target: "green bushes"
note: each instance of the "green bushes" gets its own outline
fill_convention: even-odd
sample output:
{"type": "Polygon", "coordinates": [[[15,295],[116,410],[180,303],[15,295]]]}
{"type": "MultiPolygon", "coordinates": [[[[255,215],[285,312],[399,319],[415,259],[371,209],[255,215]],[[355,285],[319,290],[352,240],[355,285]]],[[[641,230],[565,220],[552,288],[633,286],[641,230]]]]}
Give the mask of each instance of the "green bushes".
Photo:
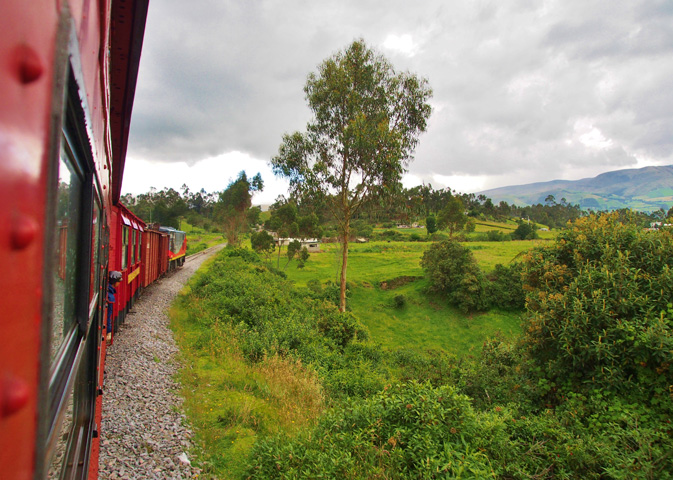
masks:
{"type": "Polygon", "coordinates": [[[430,291],[447,295],[450,303],[455,305],[464,311],[471,311],[484,309],[486,305],[486,299],[484,295],[483,276],[471,251],[454,241],[449,240],[434,244],[424,252],[421,262],[422,266],[430,280],[430,291]]]}
{"type": "Polygon", "coordinates": [[[465,247],[454,241],[449,240],[433,244],[424,254],[421,264],[430,282],[430,291],[446,295],[449,303],[456,306],[465,312],[485,310],[493,306],[506,310],[522,310],[524,306],[524,295],[521,278],[521,268],[519,264],[515,263],[509,266],[497,265],[493,271],[488,276],[484,276],[475,259],[470,248],[465,247]]]}
{"type": "Polygon", "coordinates": [[[426,384],[412,384],[392,386],[368,400],[351,401],[323,416],[314,430],[295,440],[281,436],[256,444],[252,454],[253,461],[246,474],[252,479],[297,478],[333,478],[356,479],[385,478],[397,479],[408,478],[453,478],[463,476],[475,478],[495,478],[489,459],[478,447],[474,433],[480,428],[468,398],[459,394],[451,387],[433,388],[426,384]]]}
{"type": "Polygon", "coordinates": [[[617,392],[642,395],[644,401],[671,401],[669,394],[662,392],[673,385],[673,316],[670,305],[673,294],[673,236],[666,232],[644,232],[636,226],[618,223],[616,214],[579,219],[570,229],[560,233],[553,247],[535,249],[527,257],[525,269],[525,284],[529,292],[527,299],[531,314],[526,323],[525,339],[531,356],[544,371],[545,376],[552,382],[578,387],[594,385],[617,392]]]}
{"type": "Polygon", "coordinates": [[[396,308],[400,309],[405,307],[407,302],[406,298],[403,294],[398,294],[393,297],[393,301],[395,308],[396,308]]]}
{"type": "Polygon", "coordinates": [[[538,238],[537,231],[536,233],[535,225],[531,225],[528,223],[520,223],[516,230],[510,234],[513,240],[530,240],[538,238]]]}
{"type": "Polygon", "coordinates": [[[225,324],[234,328],[241,354],[250,362],[257,362],[275,355],[299,359],[304,365],[311,365],[320,372],[327,388],[336,399],[343,394],[352,395],[370,394],[382,387],[384,381],[376,377],[377,362],[353,357],[348,348],[352,343],[367,341],[368,331],[351,312],[340,313],[337,308],[338,286],[330,282],[325,285],[314,282],[303,293],[294,289],[283,273],[263,264],[255,253],[244,249],[225,249],[216,259],[208,271],[195,279],[191,296],[199,308],[193,312],[193,318],[210,329],[216,329],[218,324],[225,324]],[[352,375],[359,368],[363,368],[361,375],[352,375]]]}
{"type": "Polygon", "coordinates": [[[525,306],[525,293],[523,288],[522,275],[522,264],[518,262],[514,262],[507,266],[496,264],[494,270],[485,276],[488,281],[486,287],[486,296],[490,304],[504,310],[524,310],[525,306]]]}
{"type": "Polygon", "coordinates": [[[570,415],[555,415],[551,410],[531,415],[515,406],[496,405],[489,409],[480,411],[474,408],[470,399],[451,386],[433,387],[426,383],[411,382],[392,386],[368,399],[350,400],[322,416],[316,426],[295,438],[281,435],[256,443],[245,478],[259,479],[304,478],[387,479],[477,478],[519,479],[542,478],[588,479],[671,478],[665,454],[666,440],[658,434],[636,425],[634,416],[624,426],[612,423],[603,431],[594,431],[580,424],[570,415]]]}

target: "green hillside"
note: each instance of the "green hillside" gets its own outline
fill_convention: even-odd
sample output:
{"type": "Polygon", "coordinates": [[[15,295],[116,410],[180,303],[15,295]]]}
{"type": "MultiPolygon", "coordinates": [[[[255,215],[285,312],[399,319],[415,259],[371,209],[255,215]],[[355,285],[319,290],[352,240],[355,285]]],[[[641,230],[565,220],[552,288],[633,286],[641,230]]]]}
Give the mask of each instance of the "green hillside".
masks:
{"type": "Polygon", "coordinates": [[[673,206],[673,166],[659,166],[608,172],[594,177],[574,181],[558,180],[546,182],[504,187],[478,192],[490,198],[495,203],[503,201],[520,206],[544,204],[547,197],[552,194],[558,202],[563,198],[569,203],[579,205],[586,210],[615,210],[624,208],[645,212],[652,212],[662,208],[667,211],[673,206]]]}

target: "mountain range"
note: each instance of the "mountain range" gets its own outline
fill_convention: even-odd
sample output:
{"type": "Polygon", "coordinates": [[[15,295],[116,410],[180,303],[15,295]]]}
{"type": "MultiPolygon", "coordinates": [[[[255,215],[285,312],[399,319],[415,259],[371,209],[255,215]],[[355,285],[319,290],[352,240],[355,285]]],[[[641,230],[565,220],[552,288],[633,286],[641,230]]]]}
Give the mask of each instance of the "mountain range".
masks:
{"type": "Polygon", "coordinates": [[[558,204],[564,199],[571,204],[578,204],[584,210],[612,210],[624,208],[649,212],[662,208],[667,211],[673,204],[673,165],[667,166],[653,166],[636,169],[626,169],[607,172],[594,177],[572,181],[566,180],[558,180],[497,188],[478,192],[490,198],[496,204],[502,201],[519,206],[545,204],[545,199],[551,194],[558,204]]]}

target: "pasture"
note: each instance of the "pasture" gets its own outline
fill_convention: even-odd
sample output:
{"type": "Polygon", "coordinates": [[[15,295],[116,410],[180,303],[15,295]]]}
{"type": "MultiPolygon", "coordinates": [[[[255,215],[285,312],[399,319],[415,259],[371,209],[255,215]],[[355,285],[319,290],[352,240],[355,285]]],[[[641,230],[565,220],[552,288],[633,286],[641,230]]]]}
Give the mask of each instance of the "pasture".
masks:
{"type": "MultiPolygon", "coordinates": [[[[506,337],[515,337],[520,331],[518,312],[492,311],[467,315],[447,305],[445,300],[437,296],[428,295],[425,291],[427,285],[420,263],[423,253],[430,243],[424,242],[394,242],[379,241],[361,244],[350,244],[347,277],[349,289],[348,306],[357,317],[368,327],[373,341],[379,343],[385,348],[408,348],[421,352],[431,349],[438,349],[457,355],[470,354],[480,347],[484,339],[499,332],[506,337]],[[395,299],[403,295],[403,305],[399,306],[395,299]]],[[[339,244],[321,244],[321,253],[312,253],[304,268],[298,269],[295,260],[287,264],[283,249],[279,266],[298,287],[307,287],[309,281],[332,282],[338,285],[341,256],[339,244]]],[[[541,241],[485,242],[469,242],[465,244],[472,250],[482,269],[487,272],[493,269],[496,264],[506,264],[541,241]]],[[[277,258],[272,256],[273,266],[277,265],[277,258]]]]}

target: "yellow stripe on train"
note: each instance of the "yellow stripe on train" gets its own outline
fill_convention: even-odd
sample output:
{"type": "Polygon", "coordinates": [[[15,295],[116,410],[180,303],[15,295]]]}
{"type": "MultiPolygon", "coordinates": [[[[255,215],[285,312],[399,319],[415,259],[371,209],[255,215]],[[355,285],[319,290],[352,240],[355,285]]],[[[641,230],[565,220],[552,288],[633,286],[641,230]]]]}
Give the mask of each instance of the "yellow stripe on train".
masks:
{"type": "Polygon", "coordinates": [[[137,269],[128,275],[127,283],[131,284],[130,283],[140,274],[140,267],[137,268],[137,269]]]}

